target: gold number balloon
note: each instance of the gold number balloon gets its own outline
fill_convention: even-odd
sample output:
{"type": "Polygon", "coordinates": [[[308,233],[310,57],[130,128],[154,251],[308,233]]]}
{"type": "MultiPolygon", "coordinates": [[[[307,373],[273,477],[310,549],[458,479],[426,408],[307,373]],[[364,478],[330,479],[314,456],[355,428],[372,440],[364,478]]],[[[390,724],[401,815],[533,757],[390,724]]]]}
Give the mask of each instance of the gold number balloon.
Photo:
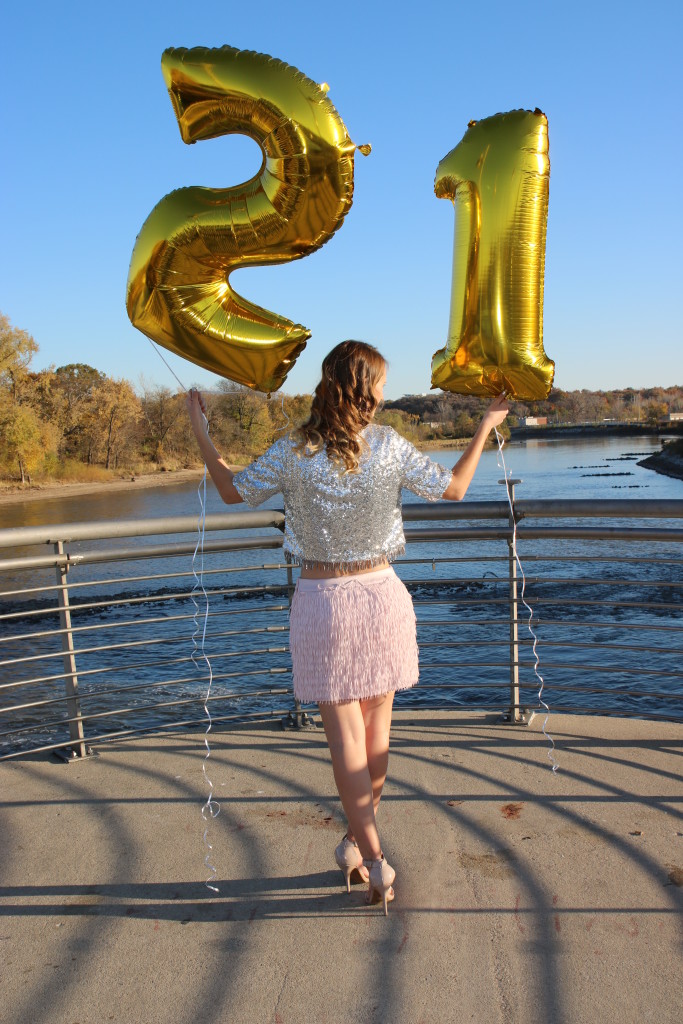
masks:
{"type": "Polygon", "coordinates": [[[436,196],[453,200],[455,212],[454,265],[448,345],[434,355],[432,362],[432,386],[459,393],[498,394],[502,391],[523,400],[547,399],[553,381],[554,364],[543,351],[543,297],[545,250],[549,184],[548,121],[542,112],[518,110],[471,122],[463,139],[438,165],[435,183],[436,196]]]}
{"type": "Polygon", "coordinates": [[[186,187],[171,193],[158,202],[141,229],[132,254],[127,287],[127,311],[133,325],[161,345],[222,376],[266,392],[279,388],[310,334],[306,328],[248,302],[231,288],[228,275],[236,268],[281,263],[304,257],[325,243],[341,224],[353,200],[354,145],[326,92],[328,87],[317,85],[294,68],[266,55],[225,46],[219,49],[168,49],[162,55],[162,69],[184,141],[190,143],[233,133],[247,134],[258,142],[264,155],[260,172],[248,182],[229,188],[186,187]]]}

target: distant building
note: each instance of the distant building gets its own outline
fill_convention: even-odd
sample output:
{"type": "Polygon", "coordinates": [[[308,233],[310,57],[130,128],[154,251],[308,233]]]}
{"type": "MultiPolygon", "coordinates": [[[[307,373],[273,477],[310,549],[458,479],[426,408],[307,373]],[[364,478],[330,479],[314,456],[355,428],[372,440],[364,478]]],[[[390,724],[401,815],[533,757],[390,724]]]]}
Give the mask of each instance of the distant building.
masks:
{"type": "Polygon", "coordinates": [[[526,417],[521,419],[521,425],[526,426],[543,426],[547,425],[548,421],[548,417],[526,417]]]}
{"type": "Polygon", "coordinates": [[[683,412],[672,412],[674,413],[669,413],[668,418],[669,422],[678,422],[683,421],[683,412]]]}

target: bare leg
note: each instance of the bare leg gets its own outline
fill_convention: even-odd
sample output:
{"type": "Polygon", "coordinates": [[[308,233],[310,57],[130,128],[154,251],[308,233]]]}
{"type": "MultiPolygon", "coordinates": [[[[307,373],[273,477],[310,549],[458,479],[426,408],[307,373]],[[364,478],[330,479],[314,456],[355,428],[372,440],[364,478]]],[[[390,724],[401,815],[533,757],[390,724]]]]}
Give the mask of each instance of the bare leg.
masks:
{"type": "MultiPolygon", "coordinates": [[[[372,784],[374,812],[376,816],[386,778],[388,765],[390,732],[394,693],[390,693],[360,701],[360,706],[365,728],[367,762],[372,784]]],[[[349,829],[349,838],[354,839],[353,833],[349,829]]]]}
{"type": "Polygon", "coordinates": [[[375,821],[373,783],[369,769],[366,745],[366,727],[359,701],[340,704],[320,704],[319,708],[330,751],[335,781],[349,826],[349,835],[354,837],[364,859],[380,859],[381,847],[375,821]]]}
{"type": "Polygon", "coordinates": [[[366,748],[368,767],[372,783],[374,812],[376,816],[386,776],[388,765],[390,732],[394,693],[390,693],[360,702],[366,733],[366,748]]]}

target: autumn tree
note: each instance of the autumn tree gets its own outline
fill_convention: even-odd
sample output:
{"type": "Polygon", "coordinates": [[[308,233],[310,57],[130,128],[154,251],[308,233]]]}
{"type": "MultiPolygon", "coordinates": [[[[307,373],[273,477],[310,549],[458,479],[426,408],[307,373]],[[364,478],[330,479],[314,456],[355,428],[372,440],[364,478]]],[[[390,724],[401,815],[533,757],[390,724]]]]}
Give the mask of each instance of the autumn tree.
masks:
{"type": "Polygon", "coordinates": [[[94,393],[106,379],[105,375],[88,364],[73,363],[58,367],[55,371],[51,390],[52,420],[61,428],[62,438],[60,446],[61,455],[66,458],[73,458],[88,464],[95,462],[98,436],[97,421],[94,403],[94,393]]]}
{"type": "Polygon", "coordinates": [[[13,392],[17,379],[25,375],[33,355],[38,351],[38,345],[27,331],[13,327],[8,317],[0,312],[0,387],[9,391],[13,392]]]}
{"type": "Polygon", "coordinates": [[[56,450],[56,432],[42,415],[41,401],[44,397],[44,374],[34,374],[29,371],[30,360],[38,350],[38,345],[27,331],[12,326],[8,317],[0,313],[0,459],[5,470],[12,478],[16,474],[23,484],[31,481],[31,476],[44,462],[45,456],[56,450]]]}
{"type": "Polygon", "coordinates": [[[660,421],[666,418],[668,414],[668,407],[666,403],[661,401],[649,401],[645,408],[645,418],[647,423],[653,426],[658,425],[660,421]]]}
{"type": "Polygon", "coordinates": [[[235,453],[254,454],[259,444],[264,442],[266,433],[272,433],[272,426],[266,407],[266,396],[244,386],[228,380],[220,381],[213,409],[215,417],[219,424],[219,434],[223,443],[235,453]],[[260,435],[255,445],[254,430],[260,435]]]}
{"type": "Polygon", "coordinates": [[[471,437],[475,434],[476,427],[475,420],[464,410],[457,415],[453,425],[453,433],[454,437],[463,438],[471,437]]]}
{"type": "Polygon", "coordinates": [[[143,384],[143,396],[141,400],[141,406],[145,426],[143,444],[148,455],[155,463],[162,463],[166,456],[184,456],[188,450],[188,430],[184,395],[174,393],[167,387],[155,385],[151,386],[143,384]]]}
{"type": "Polygon", "coordinates": [[[101,428],[100,432],[102,453],[102,459],[107,469],[116,468],[126,452],[130,452],[136,426],[142,416],[142,405],[129,382],[123,379],[107,379],[94,391],[93,400],[101,428]]]}
{"type": "Polygon", "coordinates": [[[2,441],[2,460],[5,471],[10,478],[18,477],[22,484],[31,483],[31,476],[44,459],[45,449],[44,425],[29,406],[23,406],[16,403],[9,403],[3,407],[0,413],[0,437],[2,441]]]}
{"type": "Polygon", "coordinates": [[[375,420],[378,424],[391,427],[408,440],[414,443],[421,440],[422,431],[420,429],[419,418],[416,414],[411,414],[401,410],[395,409],[380,409],[375,416],[375,420]]]}
{"type": "Polygon", "coordinates": [[[127,447],[129,448],[142,413],[140,401],[127,381],[113,379],[101,374],[101,379],[92,385],[79,408],[79,412],[72,429],[72,437],[77,434],[81,460],[90,464],[101,463],[108,469],[115,468],[127,447]]]}
{"type": "Polygon", "coordinates": [[[264,395],[242,385],[229,380],[222,380],[218,386],[217,412],[225,419],[234,420],[240,432],[249,432],[260,408],[265,404],[266,400],[264,395]]]}

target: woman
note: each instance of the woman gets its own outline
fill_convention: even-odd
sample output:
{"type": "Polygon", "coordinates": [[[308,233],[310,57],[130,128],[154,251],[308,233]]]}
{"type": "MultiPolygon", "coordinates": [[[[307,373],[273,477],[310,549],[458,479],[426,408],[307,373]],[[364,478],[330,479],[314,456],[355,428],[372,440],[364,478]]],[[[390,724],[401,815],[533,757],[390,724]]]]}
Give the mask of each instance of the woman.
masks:
{"type": "Polygon", "coordinates": [[[358,341],[345,341],[325,358],[308,423],[281,439],[251,465],[233,475],[207,436],[203,398],[194,390],[187,395],[191,423],[211,477],[225,503],[245,502],[253,507],[281,491],[285,506],[284,557],[302,567],[291,606],[290,639],[295,697],[303,703],[318,702],[332,761],[334,776],[349,827],[334,856],[345,877],[348,892],[352,874],[369,883],[368,902],[381,899],[386,915],[395,873],[384,858],[375,820],[387,771],[392,704],[395,691],[414,686],[419,676],[415,617],[410,596],[389,563],[405,550],[400,498],[403,486],[426,500],[461,500],[470,484],[490,430],[504,420],[509,408],[502,397],[495,399],[452,472],[430,460],[391,428],[372,423],[386,380],[386,361],[374,347],[358,341]]]}

